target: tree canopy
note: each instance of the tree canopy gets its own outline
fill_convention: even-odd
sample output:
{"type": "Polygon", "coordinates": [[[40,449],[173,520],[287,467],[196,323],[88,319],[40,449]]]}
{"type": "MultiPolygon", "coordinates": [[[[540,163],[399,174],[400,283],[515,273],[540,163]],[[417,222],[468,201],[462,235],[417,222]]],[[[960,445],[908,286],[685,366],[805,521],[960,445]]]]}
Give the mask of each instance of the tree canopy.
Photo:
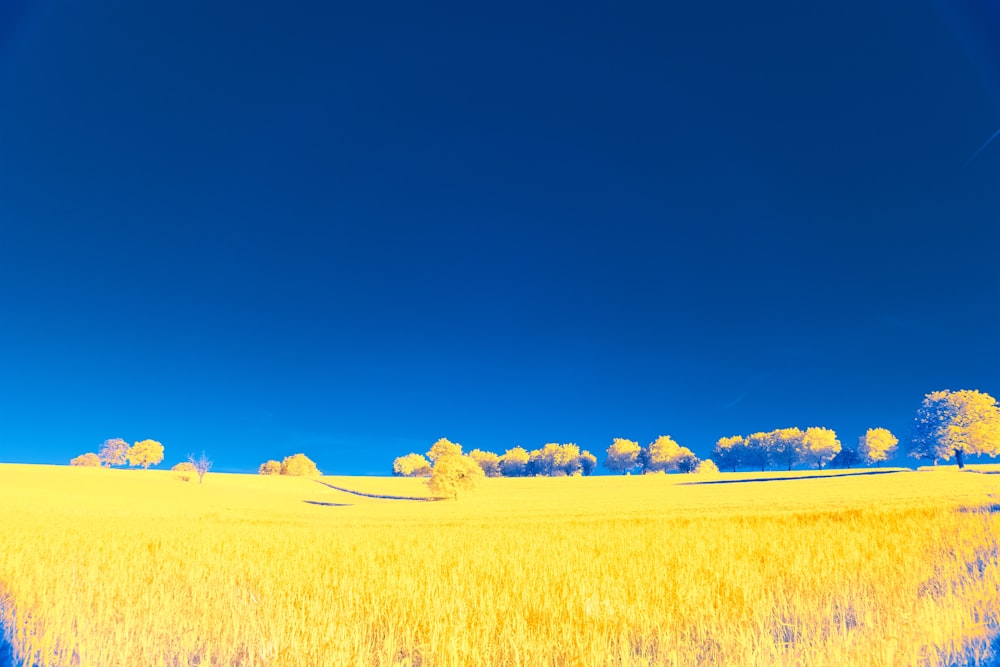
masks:
{"type": "Polygon", "coordinates": [[[99,450],[98,455],[103,465],[107,467],[122,465],[126,463],[129,446],[125,440],[120,438],[113,438],[105,441],[99,450]]]}
{"type": "Polygon", "coordinates": [[[413,477],[428,477],[431,473],[431,468],[427,459],[422,455],[415,453],[410,454],[396,458],[393,463],[393,473],[398,476],[413,477]]]}
{"type": "Polygon", "coordinates": [[[434,462],[430,479],[428,481],[428,489],[435,495],[439,497],[457,499],[460,491],[467,491],[476,487],[485,476],[483,471],[479,464],[469,456],[453,453],[441,453],[434,462]]]}
{"type": "Polygon", "coordinates": [[[134,443],[128,450],[126,455],[129,465],[133,467],[142,466],[145,470],[151,465],[156,465],[163,461],[164,455],[164,447],[160,442],[149,439],[134,443]]]}
{"type": "Polygon", "coordinates": [[[639,456],[642,450],[641,446],[636,442],[631,440],[620,438],[615,438],[612,444],[607,448],[606,453],[605,467],[612,471],[624,474],[636,468],[639,464],[639,456]]]}
{"type": "Polygon", "coordinates": [[[70,459],[70,465],[78,467],[99,467],[101,464],[101,460],[96,453],[89,452],[70,459]]]}
{"type": "Polygon", "coordinates": [[[964,456],[970,454],[984,454],[995,457],[1000,451],[1000,410],[995,399],[987,393],[974,390],[942,390],[927,394],[918,410],[914,420],[913,434],[907,448],[909,456],[935,461],[950,460],[954,455],[960,467],[964,466],[964,456]]]}

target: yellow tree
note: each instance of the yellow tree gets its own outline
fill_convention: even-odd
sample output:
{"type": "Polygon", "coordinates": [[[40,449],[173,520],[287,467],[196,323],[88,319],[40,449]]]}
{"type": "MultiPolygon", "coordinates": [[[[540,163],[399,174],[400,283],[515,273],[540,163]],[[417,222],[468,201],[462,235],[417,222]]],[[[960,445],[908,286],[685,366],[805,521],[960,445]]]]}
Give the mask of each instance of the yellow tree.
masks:
{"type": "Polygon", "coordinates": [[[460,491],[472,490],[484,479],[485,475],[481,467],[469,456],[452,453],[448,453],[437,456],[432,469],[431,476],[427,483],[429,489],[435,496],[440,497],[457,499],[460,491]]]}
{"type": "Polygon", "coordinates": [[[633,469],[638,465],[641,448],[637,442],[621,438],[615,438],[612,444],[607,448],[606,453],[605,467],[615,472],[620,472],[624,474],[633,469]]]}
{"type": "Polygon", "coordinates": [[[107,467],[122,465],[126,463],[129,446],[125,440],[120,438],[107,439],[102,445],[99,451],[98,455],[103,465],[107,467]]]}
{"type": "Polygon", "coordinates": [[[886,461],[894,455],[898,444],[898,439],[886,428],[870,428],[859,438],[858,453],[861,458],[870,463],[875,463],[878,468],[881,462],[886,461]]]}
{"type": "Polygon", "coordinates": [[[689,448],[681,446],[667,434],[659,437],[640,452],[640,461],[644,472],[655,472],[678,469],[682,467],[688,468],[693,467],[694,463],[687,464],[697,459],[689,448]]]}
{"type": "Polygon", "coordinates": [[[582,476],[591,476],[597,465],[597,458],[593,454],[586,450],[584,450],[580,453],[579,460],[582,476]]]}
{"type": "Polygon", "coordinates": [[[841,451],[841,445],[834,430],[820,427],[811,427],[806,429],[803,439],[803,460],[809,463],[816,463],[821,470],[824,463],[834,458],[841,451]]]}
{"type": "Polygon", "coordinates": [[[263,475],[280,475],[282,467],[280,462],[275,460],[269,460],[259,466],[258,470],[258,474],[263,475]]]}
{"type": "Polygon", "coordinates": [[[510,477],[519,477],[525,475],[530,458],[530,454],[523,447],[517,446],[508,450],[500,459],[500,468],[503,476],[510,477]]]}
{"type": "Polygon", "coordinates": [[[802,430],[796,427],[777,429],[771,432],[769,442],[773,459],[781,465],[785,465],[788,471],[801,459],[804,449],[803,441],[805,434],[802,430]]]}
{"type": "Polygon", "coordinates": [[[944,390],[927,394],[916,415],[912,440],[907,447],[911,456],[933,460],[935,464],[941,459],[948,460],[954,455],[960,468],[964,466],[964,457],[968,454],[985,454],[995,457],[1000,451],[1000,410],[995,399],[987,393],[971,390],[950,391],[944,390]]]}
{"type": "Polygon", "coordinates": [[[435,442],[427,453],[427,457],[432,462],[436,462],[439,457],[446,455],[462,455],[462,449],[461,444],[453,443],[444,437],[435,442]]]}
{"type": "Polygon", "coordinates": [[[412,453],[395,459],[393,465],[393,473],[398,476],[415,477],[429,477],[431,473],[431,468],[429,463],[425,457],[416,453],[412,453]]]}
{"type": "Polygon", "coordinates": [[[70,465],[78,467],[99,467],[101,464],[101,460],[96,453],[89,452],[76,457],[70,460],[70,465]]]}
{"type": "Polygon", "coordinates": [[[291,456],[285,457],[281,464],[281,475],[295,476],[318,477],[322,474],[318,469],[315,463],[303,453],[298,453],[291,456]]]}
{"type": "Polygon", "coordinates": [[[146,470],[151,465],[156,465],[163,461],[164,455],[164,447],[160,442],[149,439],[134,443],[128,450],[126,455],[130,466],[134,467],[141,466],[146,470]]]}

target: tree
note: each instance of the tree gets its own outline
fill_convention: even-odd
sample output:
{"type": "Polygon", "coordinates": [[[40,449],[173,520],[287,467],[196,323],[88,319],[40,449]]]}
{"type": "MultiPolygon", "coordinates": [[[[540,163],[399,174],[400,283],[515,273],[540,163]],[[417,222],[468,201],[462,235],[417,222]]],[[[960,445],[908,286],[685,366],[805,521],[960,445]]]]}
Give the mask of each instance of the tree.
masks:
{"type": "Polygon", "coordinates": [[[124,465],[126,462],[129,445],[124,439],[118,438],[106,440],[102,445],[99,451],[98,455],[102,463],[106,467],[124,465]]]}
{"type": "Polygon", "coordinates": [[[315,463],[303,453],[298,453],[291,456],[285,457],[281,464],[281,474],[291,476],[319,477],[322,473],[318,469],[315,463]]]}
{"type": "Polygon", "coordinates": [[[433,465],[431,476],[427,483],[430,491],[436,496],[457,499],[460,491],[472,490],[484,479],[485,475],[481,467],[471,457],[459,454],[450,453],[438,456],[433,465]]]}
{"type": "Polygon", "coordinates": [[[850,468],[854,465],[861,463],[864,460],[857,448],[847,447],[842,447],[841,451],[834,456],[830,461],[829,467],[840,468],[850,468]]]}
{"type": "Polygon", "coordinates": [[[590,476],[596,468],[597,464],[597,458],[593,454],[586,450],[581,452],[579,459],[582,476],[590,476]]]}
{"type": "Polygon", "coordinates": [[[701,475],[716,475],[720,472],[718,467],[712,459],[707,459],[700,462],[696,468],[695,473],[701,475]]]}
{"type": "Polygon", "coordinates": [[[492,452],[474,449],[468,454],[483,470],[486,477],[501,477],[500,460],[500,456],[492,452]]]}
{"type": "Polygon", "coordinates": [[[757,432],[749,435],[744,439],[743,446],[743,459],[745,463],[754,467],[759,467],[761,471],[764,471],[772,465],[772,454],[773,450],[772,437],[772,433],[757,432]]]}
{"type": "Polygon", "coordinates": [[[803,439],[805,434],[802,430],[796,427],[777,429],[771,432],[769,442],[772,454],[772,459],[789,470],[801,460],[804,449],[803,439]]]}
{"type": "Polygon", "coordinates": [[[540,449],[532,451],[529,458],[528,469],[528,474],[551,476],[564,476],[576,474],[581,471],[582,465],[579,460],[580,450],[576,444],[571,443],[567,444],[548,443],[540,449]]]}
{"type": "Polygon", "coordinates": [[[280,475],[282,470],[281,463],[275,460],[269,460],[259,466],[258,470],[258,474],[263,475],[280,475]]]}
{"type": "Polygon", "coordinates": [[[620,472],[624,474],[632,470],[638,465],[641,448],[637,442],[620,438],[615,438],[612,444],[607,448],[606,453],[607,457],[604,464],[606,468],[615,472],[620,472]]]}
{"type": "Polygon", "coordinates": [[[393,473],[398,476],[413,477],[429,477],[431,473],[431,468],[429,463],[424,456],[416,453],[410,453],[408,455],[396,458],[393,464],[393,473]]]}
{"type": "Polygon", "coordinates": [[[803,460],[807,463],[816,463],[819,469],[822,469],[824,463],[834,458],[841,451],[841,445],[834,430],[820,427],[811,427],[806,429],[803,439],[803,460]]]}
{"type": "Polygon", "coordinates": [[[712,460],[716,463],[717,467],[729,469],[730,467],[734,473],[737,468],[744,465],[745,443],[743,436],[738,435],[734,436],[720,438],[713,449],[712,454],[712,460]]]}
{"type": "Polygon", "coordinates": [[[164,447],[159,441],[148,439],[134,443],[128,450],[127,457],[129,465],[133,467],[140,466],[147,470],[150,465],[156,465],[163,461],[164,455],[164,447]]]}
{"type": "Polygon", "coordinates": [[[860,457],[870,463],[874,463],[880,468],[880,463],[886,461],[894,455],[897,449],[898,439],[888,430],[884,428],[870,428],[859,439],[857,450],[860,457]]]}
{"type": "Polygon", "coordinates": [[[944,390],[927,394],[917,412],[914,423],[913,435],[908,446],[908,453],[913,457],[931,459],[936,464],[939,459],[949,460],[954,455],[960,468],[964,467],[964,457],[969,454],[986,454],[992,457],[1000,453],[1000,410],[995,399],[987,393],[971,390],[950,391],[944,390]]]}
{"type": "Polygon", "coordinates": [[[687,453],[682,453],[672,461],[672,467],[681,473],[692,473],[696,471],[701,462],[697,457],[686,448],[681,448],[687,450],[687,453]]]}
{"type": "Polygon", "coordinates": [[[446,455],[462,455],[462,449],[461,444],[453,443],[444,437],[435,442],[427,453],[427,458],[432,462],[436,462],[439,457],[446,455]]]}
{"type": "Polygon", "coordinates": [[[500,467],[502,474],[506,477],[519,477],[525,475],[530,458],[530,454],[522,447],[516,446],[505,453],[500,459],[500,467]]]}
{"type": "Polygon", "coordinates": [[[70,459],[70,466],[81,467],[99,467],[101,464],[101,459],[96,453],[89,452],[70,459]]]}
{"type": "Polygon", "coordinates": [[[671,461],[679,455],[680,445],[668,435],[660,436],[647,446],[642,448],[639,455],[639,461],[644,473],[661,472],[666,470],[671,465],[671,461]]]}
{"type": "Polygon", "coordinates": [[[196,459],[193,454],[188,454],[188,462],[193,465],[199,478],[199,484],[203,483],[203,479],[206,473],[211,469],[213,462],[208,459],[204,451],[203,451],[200,456],[196,459]]]}
{"type": "Polygon", "coordinates": [[[697,459],[689,448],[680,446],[677,442],[668,435],[663,435],[642,449],[639,456],[639,461],[644,473],[659,472],[665,472],[669,470],[677,470],[683,472],[690,472],[696,464],[697,459]]]}

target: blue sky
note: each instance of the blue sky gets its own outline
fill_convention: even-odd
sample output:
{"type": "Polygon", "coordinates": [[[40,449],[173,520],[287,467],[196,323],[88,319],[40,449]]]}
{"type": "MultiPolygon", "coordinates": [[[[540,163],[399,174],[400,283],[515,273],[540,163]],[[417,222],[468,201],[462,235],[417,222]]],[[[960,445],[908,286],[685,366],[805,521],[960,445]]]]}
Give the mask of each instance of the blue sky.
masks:
{"type": "Polygon", "coordinates": [[[705,457],[718,437],[793,425],[834,427],[846,444],[874,425],[904,435],[925,392],[969,387],[1000,395],[1000,263],[1000,141],[968,161],[1000,125],[1000,12],[987,0],[717,3],[389,3],[371,7],[300,1],[281,3],[11,0],[0,8],[0,460],[60,464],[112,437],[161,440],[171,464],[204,449],[223,471],[252,471],[264,460],[303,451],[331,474],[387,473],[395,455],[426,450],[439,436],[493,451],[570,441],[601,454],[615,436],[647,442],[666,433],[705,457]]]}

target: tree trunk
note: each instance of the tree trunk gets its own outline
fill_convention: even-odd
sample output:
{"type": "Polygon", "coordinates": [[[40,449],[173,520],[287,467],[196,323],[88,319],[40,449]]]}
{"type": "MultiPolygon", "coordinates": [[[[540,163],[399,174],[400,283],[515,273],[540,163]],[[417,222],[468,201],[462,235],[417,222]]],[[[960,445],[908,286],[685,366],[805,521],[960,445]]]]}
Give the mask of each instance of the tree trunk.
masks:
{"type": "Polygon", "coordinates": [[[960,470],[964,468],[964,450],[956,448],[954,452],[957,464],[960,470]]]}

